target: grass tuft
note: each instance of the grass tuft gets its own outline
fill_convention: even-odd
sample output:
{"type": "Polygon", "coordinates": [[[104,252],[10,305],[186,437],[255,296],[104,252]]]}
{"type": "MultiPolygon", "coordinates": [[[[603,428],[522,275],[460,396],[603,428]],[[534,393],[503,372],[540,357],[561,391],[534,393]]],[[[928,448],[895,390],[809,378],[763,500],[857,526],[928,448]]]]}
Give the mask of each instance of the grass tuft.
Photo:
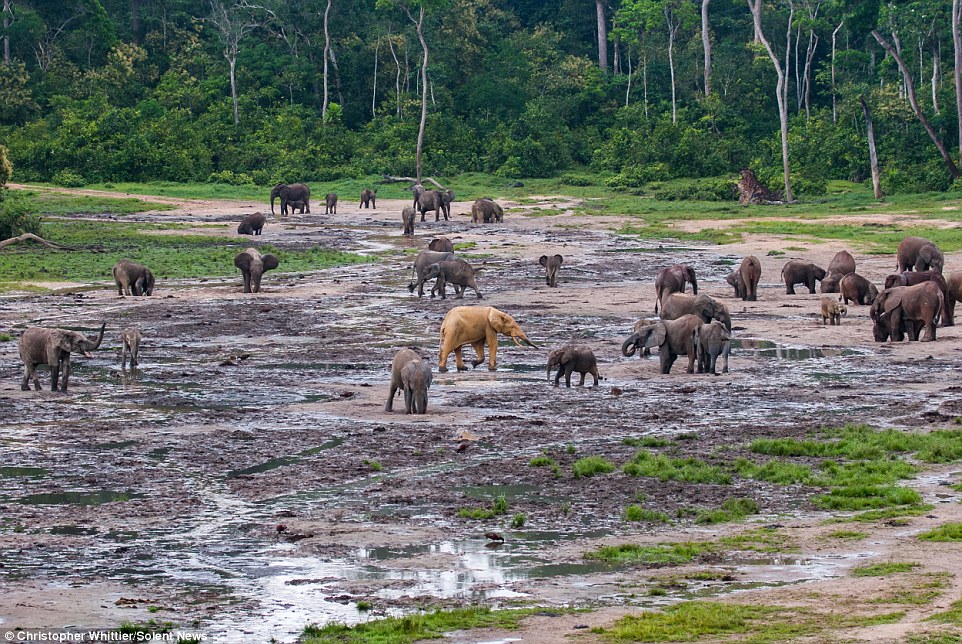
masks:
{"type": "Polygon", "coordinates": [[[639,451],[631,461],[622,468],[627,475],[659,478],[661,481],[676,480],[692,483],[731,484],[731,476],[723,471],[717,466],[709,465],[702,461],[694,458],[673,459],[661,454],[656,455],[646,451],[639,451]]]}
{"type": "Polygon", "coordinates": [[[886,562],[870,565],[857,567],[853,569],[852,574],[857,577],[877,577],[900,573],[910,572],[921,565],[917,563],[901,562],[886,562]]]}
{"type": "Polygon", "coordinates": [[[948,523],[919,535],[919,539],[937,542],[957,542],[962,541],[962,523],[948,523]]]}
{"type": "Polygon", "coordinates": [[[588,456],[579,459],[573,463],[572,469],[575,478],[587,478],[592,477],[598,474],[606,474],[615,471],[616,467],[611,461],[599,456],[588,456]]]}

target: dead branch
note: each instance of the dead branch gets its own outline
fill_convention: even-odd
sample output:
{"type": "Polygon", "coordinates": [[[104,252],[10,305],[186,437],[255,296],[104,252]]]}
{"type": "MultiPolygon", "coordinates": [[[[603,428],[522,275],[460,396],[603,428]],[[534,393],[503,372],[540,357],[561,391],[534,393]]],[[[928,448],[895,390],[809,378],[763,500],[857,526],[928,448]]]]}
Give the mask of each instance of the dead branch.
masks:
{"type": "Polygon", "coordinates": [[[48,241],[36,235],[28,233],[24,233],[19,236],[0,241],[0,248],[1,248],[21,242],[29,240],[35,241],[46,247],[61,250],[76,251],[81,249],[61,245],[48,241]]]}
{"type": "MultiPolygon", "coordinates": [[[[411,177],[400,177],[387,175],[383,175],[384,182],[410,182],[412,186],[418,184],[418,179],[411,177]]],[[[430,177],[424,177],[423,181],[432,183],[441,190],[446,190],[446,188],[434,179],[430,177]]]]}

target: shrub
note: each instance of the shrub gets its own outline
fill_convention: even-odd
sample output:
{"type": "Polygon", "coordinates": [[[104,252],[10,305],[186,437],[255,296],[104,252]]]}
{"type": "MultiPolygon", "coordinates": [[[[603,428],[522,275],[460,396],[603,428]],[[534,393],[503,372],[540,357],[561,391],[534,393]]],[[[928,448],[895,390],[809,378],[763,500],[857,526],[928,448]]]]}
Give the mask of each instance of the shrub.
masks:
{"type": "Polygon", "coordinates": [[[591,477],[597,474],[604,474],[612,472],[616,469],[615,465],[603,457],[597,456],[589,456],[577,460],[573,465],[573,473],[575,478],[586,478],[591,477]]]}
{"type": "Polygon", "coordinates": [[[248,173],[235,173],[230,170],[224,170],[211,173],[208,178],[207,183],[215,183],[231,185],[250,185],[254,184],[253,178],[248,173]]]}
{"type": "Polygon", "coordinates": [[[15,193],[8,193],[1,195],[4,198],[0,202],[0,240],[11,238],[26,233],[41,235],[41,227],[39,217],[32,213],[27,199],[15,193]]]}
{"type": "Polygon", "coordinates": [[[81,175],[73,171],[64,169],[59,171],[53,175],[52,180],[53,183],[62,187],[75,188],[81,187],[87,184],[86,179],[81,175]]]}

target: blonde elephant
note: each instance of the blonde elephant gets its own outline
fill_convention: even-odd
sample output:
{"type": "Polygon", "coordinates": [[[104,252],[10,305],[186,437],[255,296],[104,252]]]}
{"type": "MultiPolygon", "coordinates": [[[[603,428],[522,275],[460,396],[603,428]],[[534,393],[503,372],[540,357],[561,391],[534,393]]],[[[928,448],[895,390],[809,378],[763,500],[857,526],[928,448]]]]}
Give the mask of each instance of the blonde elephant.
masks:
{"type": "Polygon", "coordinates": [[[476,367],[484,361],[484,344],[489,346],[489,370],[495,370],[499,333],[509,337],[517,345],[525,344],[537,348],[527,337],[515,320],[508,314],[489,306],[463,306],[450,309],[440,327],[439,372],[447,372],[446,362],[450,353],[454,352],[458,371],[466,370],[461,353],[463,345],[470,344],[477,354],[477,359],[472,361],[472,367],[476,367]]]}

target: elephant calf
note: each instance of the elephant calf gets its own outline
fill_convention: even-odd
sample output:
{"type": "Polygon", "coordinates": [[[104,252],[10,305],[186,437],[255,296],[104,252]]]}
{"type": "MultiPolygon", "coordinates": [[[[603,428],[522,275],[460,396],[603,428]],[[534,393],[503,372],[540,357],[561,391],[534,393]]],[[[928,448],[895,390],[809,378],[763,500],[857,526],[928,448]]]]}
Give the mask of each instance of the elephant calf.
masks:
{"type": "Polygon", "coordinates": [[[428,246],[428,250],[439,252],[447,252],[454,253],[454,246],[452,241],[448,238],[444,236],[440,236],[431,241],[428,246]]]}
{"type": "Polygon", "coordinates": [[[359,209],[362,207],[366,209],[370,206],[370,208],[376,208],[376,196],[377,192],[376,190],[364,189],[361,193],[359,209]]]}
{"type": "Polygon", "coordinates": [[[440,291],[441,299],[446,299],[446,284],[450,283],[455,286],[456,299],[461,299],[466,288],[471,288],[476,291],[477,299],[483,299],[475,281],[475,269],[467,262],[459,258],[454,258],[429,265],[424,275],[425,280],[437,278],[431,293],[431,298],[435,297],[435,292],[440,291]]]}
{"type": "Polygon", "coordinates": [[[502,223],[504,214],[501,206],[491,198],[485,197],[475,201],[472,207],[472,223],[491,223],[493,222],[502,223]]]}
{"type": "Polygon", "coordinates": [[[664,320],[643,328],[638,332],[634,333],[625,340],[622,346],[622,354],[627,357],[633,355],[638,348],[659,347],[660,369],[662,374],[668,374],[678,355],[687,355],[689,359],[687,373],[693,373],[696,356],[696,349],[693,341],[695,330],[700,329],[703,322],[702,318],[692,314],[686,314],[675,320],[664,320]]]}
{"type": "Polygon", "coordinates": [[[304,214],[306,209],[308,213],[309,211],[308,205],[306,201],[298,200],[293,201],[288,201],[287,205],[290,210],[290,214],[294,214],[299,208],[300,214],[304,214]]]}
{"type": "Polygon", "coordinates": [[[868,305],[872,304],[878,295],[879,291],[875,285],[864,277],[856,273],[849,273],[842,278],[839,283],[839,288],[842,300],[845,305],[853,302],[858,305],[868,305]]]}
{"type": "Polygon", "coordinates": [[[557,287],[557,282],[558,274],[564,258],[561,254],[556,254],[550,257],[546,255],[542,255],[539,260],[539,264],[545,268],[546,274],[546,285],[550,287],[557,287]]]}
{"type": "Polygon", "coordinates": [[[823,280],[827,274],[825,270],[815,264],[798,260],[791,260],[784,265],[781,274],[782,278],[786,287],[786,294],[791,295],[795,295],[794,285],[800,283],[807,286],[810,294],[816,294],[815,282],[823,280]]]}
{"type": "Polygon", "coordinates": [[[112,272],[117,287],[119,295],[148,296],[152,295],[155,283],[154,277],[151,271],[144,266],[128,260],[121,260],[114,265],[112,272]]]}
{"type": "Polygon", "coordinates": [[[943,322],[944,326],[954,326],[954,311],[956,302],[962,298],[962,272],[957,271],[949,274],[946,280],[947,284],[945,299],[945,306],[943,318],[943,322]]]}
{"type": "Polygon", "coordinates": [[[336,214],[336,210],[338,197],[336,193],[328,193],[325,197],[325,214],[336,214]]]}
{"type": "Polygon", "coordinates": [[[440,215],[444,213],[445,221],[449,219],[448,211],[445,209],[444,196],[440,191],[434,190],[426,190],[418,197],[417,208],[421,214],[421,221],[425,222],[425,212],[433,210],[435,213],[436,222],[440,220],[440,215]]]}
{"type": "Polygon", "coordinates": [[[598,387],[600,375],[598,371],[596,357],[590,348],[584,345],[569,345],[554,350],[549,354],[547,362],[547,378],[550,383],[552,370],[556,365],[558,369],[555,379],[554,385],[559,386],[562,373],[565,377],[566,387],[571,388],[571,376],[573,372],[577,372],[581,375],[579,386],[584,386],[586,374],[590,373],[594,379],[594,386],[598,387]]]}
{"type": "Polygon", "coordinates": [[[56,328],[28,328],[19,339],[18,345],[19,355],[25,366],[25,371],[21,384],[21,390],[29,391],[29,382],[32,377],[35,389],[39,391],[42,387],[36,377],[35,371],[37,366],[47,363],[51,370],[51,391],[57,391],[59,382],[61,392],[67,392],[70,370],[71,352],[81,352],[88,357],[92,357],[89,352],[98,349],[102,341],[105,329],[104,321],[95,342],[80,332],[56,328]]]}
{"type": "Polygon", "coordinates": [[[832,297],[822,297],[820,301],[821,312],[821,316],[824,326],[831,320],[831,325],[840,325],[842,316],[847,316],[848,309],[843,302],[839,301],[832,297]]]}
{"type": "Polygon", "coordinates": [[[717,376],[716,362],[719,355],[723,356],[723,373],[729,373],[729,359],[731,343],[731,334],[720,321],[714,320],[710,323],[701,325],[694,330],[692,336],[692,341],[696,354],[697,369],[698,373],[710,373],[717,376]]]}
{"type": "Polygon", "coordinates": [[[425,276],[429,266],[443,261],[450,260],[455,258],[454,253],[429,251],[422,251],[418,253],[412,266],[412,278],[416,275],[416,281],[411,281],[408,286],[410,292],[414,292],[417,287],[419,298],[424,296],[423,286],[426,281],[431,278],[425,276]]]}
{"type": "Polygon", "coordinates": [[[389,395],[385,408],[386,413],[393,411],[393,401],[399,389],[404,391],[405,414],[425,414],[427,407],[427,392],[432,382],[432,372],[430,366],[414,351],[410,349],[400,349],[393,359],[391,381],[389,395]]]}
{"type": "Polygon", "coordinates": [[[744,301],[757,301],[757,287],[760,280],[761,272],[761,264],[759,259],[755,256],[747,256],[742,261],[738,269],[732,270],[726,278],[727,283],[734,288],[735,297],[740,298],[744,301]]]}
{"type": "Polygon", "coordinates": [[[415,209],[409,206],[405,206],[402,211],[401,215],[402,217],[403,235],[413,237],[415,233],[415,229],[416,213],[415,209]]]}
{"type": "Polygon", "coordinates": [[[263,273],[277,268],[279,264],[277,257],[272,254],[261,255],[255,248],[249,248],[235,256],[234,265],[242,271],[244,284],[244,293],[259,293],[263,273]]]}
{"type": "Polygon", "coordinates": [[[122,350],[122,370],[126,368],[127,356],[129,351],[130,357],[130,363],[132,368],[138,366],[139,348],[142,336],[140,330],[134,326],[123,330],[121,337],[123,345],[122,350]]]}
{"type": "Polygon", "coordinates": [[[243,235],[261,235],[263,227],[266,223],[266,216],[259,212],[257,212],[244,217],[238,226],[237,233],[243,235]]]}

